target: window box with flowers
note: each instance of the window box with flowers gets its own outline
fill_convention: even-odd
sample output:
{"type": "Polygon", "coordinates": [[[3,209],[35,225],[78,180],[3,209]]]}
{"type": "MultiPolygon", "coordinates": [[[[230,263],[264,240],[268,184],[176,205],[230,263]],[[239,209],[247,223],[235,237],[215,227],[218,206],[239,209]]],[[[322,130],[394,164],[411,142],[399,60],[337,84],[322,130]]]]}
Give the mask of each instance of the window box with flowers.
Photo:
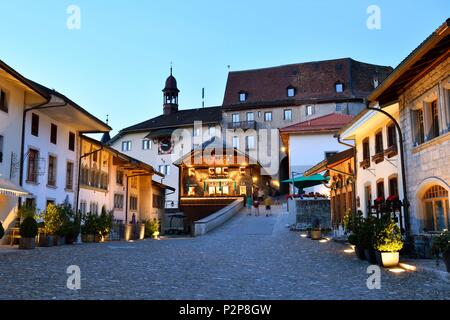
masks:
{"type": "Polygon", "coordinates": [[[384,152],[380,152],[376,153],[376,154],[372,156],[372,161],[376,163],[377,164],[383,161],[384,161],[384,152]]]}
{"type": "Polygon", "coordinates": [[[387,158],[391,158],[397,155],[398,153],[398,149],[396,144],[389,146],[388,148],[384,150],[384,154],[387,158]]]}
{"type": "Polygon", "coordinates": [[[364,159],[364,160],[360,162],[360,167],[363,167],[361,168],[366,169],[370,167],[370,160],[371,159],[368,158],[364,159]]]}

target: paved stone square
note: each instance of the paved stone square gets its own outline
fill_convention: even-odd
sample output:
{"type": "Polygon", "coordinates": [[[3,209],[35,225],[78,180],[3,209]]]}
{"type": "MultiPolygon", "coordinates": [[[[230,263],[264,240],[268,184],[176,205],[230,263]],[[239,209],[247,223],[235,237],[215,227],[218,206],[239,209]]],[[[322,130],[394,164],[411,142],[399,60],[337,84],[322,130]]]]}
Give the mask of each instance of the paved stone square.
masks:
{"type": "Polygon", "coordinates": [[[386,270],[382,270],[380,290],[368,290],[366,284],[368,263],[357,259],[354,254],[344,252],[347,246],[329,241],[324,243],[300,237],[298,233],[289,231],[286,227],[287,216],[279,206],[272,217],[258,216],[246,216],[243,211],[223,226],[205,236],[196,238],[172,238],[159,241],[149,240],[133,242],[115,242],[43,248],[30,251],[0,250],[0,276],[1,282],[0,299],[450,299],[450,284],[420,272],[393,273],[386,270]],[[81,270],[81,289],[75,292],[66,288],[67,277],[66,270],[69,265],[78,265],[81,270]]]}

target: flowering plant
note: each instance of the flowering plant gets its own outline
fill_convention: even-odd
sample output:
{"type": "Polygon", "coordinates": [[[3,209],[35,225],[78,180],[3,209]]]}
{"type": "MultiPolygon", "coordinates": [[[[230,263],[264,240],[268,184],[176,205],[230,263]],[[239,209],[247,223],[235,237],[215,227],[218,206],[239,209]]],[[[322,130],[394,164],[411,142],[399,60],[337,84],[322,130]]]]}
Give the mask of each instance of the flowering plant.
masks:
{"type": "Polygon", "coordinates": [[[387,199],[388,202],[392,202],[400,200],[398,199],[400,198],[396,195],[390,195],[387,199]]]}

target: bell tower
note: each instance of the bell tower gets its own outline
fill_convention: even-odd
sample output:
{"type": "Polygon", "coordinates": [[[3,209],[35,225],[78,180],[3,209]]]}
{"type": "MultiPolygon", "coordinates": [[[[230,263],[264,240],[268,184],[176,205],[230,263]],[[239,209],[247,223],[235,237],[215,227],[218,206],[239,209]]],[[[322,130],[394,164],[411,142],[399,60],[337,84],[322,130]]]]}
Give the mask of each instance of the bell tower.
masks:
{"type": "Polygon", "coordinates": [[[177,82],[175,78],[172,74],[172,65],[170,69],[170,74],[168,78],[166,79],[165,86],[163,90],[163,114],[165,115],[169,115],[177,112],[178,110],[178,95],[180,91],[178,90],[177,86],[177,82]]]}

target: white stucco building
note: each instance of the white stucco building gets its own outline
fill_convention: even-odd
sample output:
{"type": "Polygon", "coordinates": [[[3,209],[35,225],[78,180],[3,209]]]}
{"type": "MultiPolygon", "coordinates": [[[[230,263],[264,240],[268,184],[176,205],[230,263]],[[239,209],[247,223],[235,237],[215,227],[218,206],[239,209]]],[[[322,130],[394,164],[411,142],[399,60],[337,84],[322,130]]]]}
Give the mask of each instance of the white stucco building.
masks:
{"type": "MultiPolygon", "coordinates": [[[[280,133],[284,146],[289,155],[289,179],[295,178],[303,175],[304,172],[323,160],[348,148],[348,146],[339,143],[334,136],[341,128],[350,122],[353,118],[352,116],[332,113],[328,115],[323,116],[307,121],[302,122],[280,129],[280,133]]],[[[324,194],[329,194],[329,190],[324,186],[317,186],[305,189],[305,192],[318,192],[324,194]]],[[[290,193],[294,193],[293,186],[291,186],[290,193]]]]}
{"type": "Polygon", "coordinates": [[[150,165],[166,177],[162,178],[154,175],[154,180],[174,188],[176,192],[168,192],[165,205],[168,208],[179,208],[179,169],[173,163],[196,147],[216,136],[221,136],[221,107],[210,107],[182,110],[178,109],[178,91],[176,79],[171,74],[166,81],[163,93],[163,114],[127,128],[122,129],[109,143],[114,149],[150,165]]]}
{"type": "MultiPolygon", "coordinates": [[[[356,209],[362,211],[364,216],[367,217],[375,200],[383,198],[383,202],[391,196],[396,196],[402,201],[404,197],[402,187],[401,164],[400,160],[398,136],[394,123],[386,116],[376,111],[368,110],[363,110],[352,122],[340,132],[341,139],[356,146],[356,209]]],[[[384,108],[397,122],[399,119],[399,105],[396,103],[384,108]]]]}

